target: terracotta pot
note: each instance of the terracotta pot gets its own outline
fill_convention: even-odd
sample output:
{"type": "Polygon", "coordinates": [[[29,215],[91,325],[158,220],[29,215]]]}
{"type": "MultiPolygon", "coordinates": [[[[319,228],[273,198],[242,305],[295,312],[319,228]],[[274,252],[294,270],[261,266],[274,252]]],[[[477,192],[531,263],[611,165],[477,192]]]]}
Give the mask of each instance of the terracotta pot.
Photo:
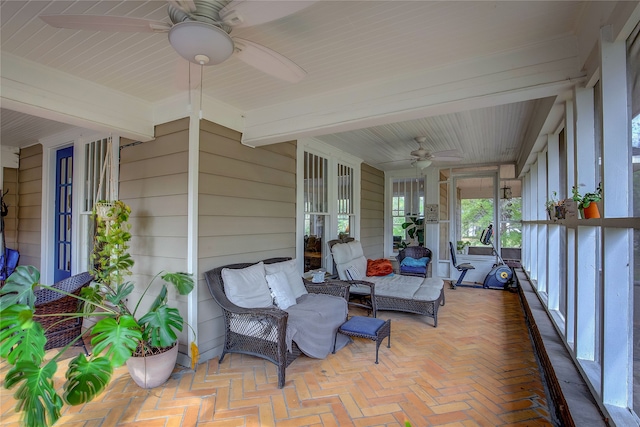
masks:
{"type": "Polygon", "coordinates": [[[131,377],[140,388],[153,388],[163,384],[168,380],[176,364],[178,352],[177,342],[170,350],[160,354],[143,357],[132,357],[128,359],[126,363],[131,377]]]}
{"type": "Polygon", "coordinates": [[[595,202],[591,202],[587,207],[583,209],[584,218],[586,219],[593,218],[600,218],[600,215],[598,207],[596,203],[595,202]]]}

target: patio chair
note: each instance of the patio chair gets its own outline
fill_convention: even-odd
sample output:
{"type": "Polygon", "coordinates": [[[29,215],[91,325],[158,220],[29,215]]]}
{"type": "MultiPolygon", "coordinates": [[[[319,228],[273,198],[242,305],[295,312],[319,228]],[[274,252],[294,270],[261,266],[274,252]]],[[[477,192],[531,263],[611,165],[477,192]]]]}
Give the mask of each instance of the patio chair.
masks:
{"type": "Polygon", "coordinates": [[[451,260],[454,267],[461,273],[456,283],[451,285],[451,289],[455,289],[459,286],[463,286],[462,283],[463,280],[468,271],[475,268],[472,264],[468,263],[464,263],[458,264],[457,261],[454,246],[452,242],[449,242],[450,251],[451,255],[451,260]]]}
{"type": "MultiPolygon", "coordinates": [[[[35,291],[36,298],[34,319],[40,323],[45,331],[46,339],[45,350],[66,346],[81,334],[83,317],[59,316],[42,316],[50,314],[75,313],[81,311],[80,301],[76,298],[64,295],[48,289],[40,289],[35,291]]],[[[79,274],[71,276],[56,283],[52,287],[71,294],[78,295],[83,287],[87,286],[92,282],[93,278],[87,271],[79,274]]],[[[73,345],[83,346],[86,354],[87,350],[82,339],[78,339],[73,345]]]]}
{"type": "Polygon", "coordinates": [[[409,246],[399,251],[397,258],[399,266],[399,273],[402,275],[422,277],[426,278],[429,264],[432,258],[432,251],[426,247],[420,246],[409,246]],[[420,261],[425,258],[429,258],[424,263],[420,261]]]}

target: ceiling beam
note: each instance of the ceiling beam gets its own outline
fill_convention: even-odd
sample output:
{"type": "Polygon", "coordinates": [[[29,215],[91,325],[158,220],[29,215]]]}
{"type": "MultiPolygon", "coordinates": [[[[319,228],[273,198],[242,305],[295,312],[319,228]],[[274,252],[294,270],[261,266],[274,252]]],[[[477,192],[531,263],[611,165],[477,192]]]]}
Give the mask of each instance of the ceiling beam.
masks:
{"type": "Polygon", "coordinates": [[[295,139],[345,131],[473,109],[553,96],[570,89],[584,74],[579,70],[573,35],[532,45],[520,50],[482,57],[449,66],[338,91],[311,98],[307,98],[246,112],[243,140],[247,145],[260,146],[295,139]]]}
{"type": "Polygon", "coordinates": [[[0,85],[2,89],[0,96],[0,105],[4,108],[97,131],[113,133],[135,140],[147,141],[154,138],[153,105],[120,92],[102,86],[3,52],[2,56],[0,85]]]}

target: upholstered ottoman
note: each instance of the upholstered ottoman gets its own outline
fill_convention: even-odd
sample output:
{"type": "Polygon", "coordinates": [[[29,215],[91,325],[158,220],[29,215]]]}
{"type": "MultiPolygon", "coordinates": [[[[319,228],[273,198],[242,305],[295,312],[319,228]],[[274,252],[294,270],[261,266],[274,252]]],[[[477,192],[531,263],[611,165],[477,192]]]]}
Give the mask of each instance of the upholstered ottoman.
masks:
{"type": "Polygon", "coordinates": [[[338,332],[351,337],[367,338],[376,341],[376,358],[375,363],[378,364],[378,357],[379,347],[384,338],[388,337],[388,343],[387,347],[390,348],[391,319],[384,321],[384,320],[372,317],[358,316],[354,316],[338,328],[338,332]]]}

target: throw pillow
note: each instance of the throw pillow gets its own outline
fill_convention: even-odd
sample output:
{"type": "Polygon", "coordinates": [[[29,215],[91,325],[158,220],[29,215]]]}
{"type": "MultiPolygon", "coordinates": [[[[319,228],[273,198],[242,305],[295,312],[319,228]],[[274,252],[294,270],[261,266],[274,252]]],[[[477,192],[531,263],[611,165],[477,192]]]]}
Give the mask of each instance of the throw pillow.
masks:
{"type": "Polygon", "coordinates": [[[353,265],[345,269],[345,273],[347,277],[348,280],[360,280],[362,279],[362,275],[358,269],[354,266],[353,265]]]}
{"type": "Polygon", "coordinates": [[[273,305],[272,297],[265,276],[264,264],[260,262],[251,266],[241,269],[231,269],[227,268],[223,269],[221,273],[223,280],[225,293],[228,299],[233,303],[241,307],[248,308],[255,308],[268,307],[273,305]]]}
{"type": "Polygon", "coordinates": [[[401,262],[401,266],[418,267],[425,267],[431,259],[428,257],[423,257],[419,259],[417,259],[410,257],[405,257],[401,262]]]}
{"type": "Polygon", "coordinates": [[[287,309],[291,306],[296,304],[296,299],[290,287],[286,274],[281,271],[271,274],[266,274],[266,280],[274,298],[276,306],[283,310],[287,309]]]}
{"type": "Polygon", "coordinates": [[[387,259],[379,259],[375,260],[367,259],[367,267],[366,276],[385,276],[393,273],[393,267],[391,261],[387,259]]]}
{"type": "Polygon", "coordinates": [[[297,264],[295,259],[264,265],[266,274],[273,274],[280,271],[284,272],[287,278],[290,287],[296,299],[308,293],[302,279],[302,277],[298,270],[297,264]]]}

